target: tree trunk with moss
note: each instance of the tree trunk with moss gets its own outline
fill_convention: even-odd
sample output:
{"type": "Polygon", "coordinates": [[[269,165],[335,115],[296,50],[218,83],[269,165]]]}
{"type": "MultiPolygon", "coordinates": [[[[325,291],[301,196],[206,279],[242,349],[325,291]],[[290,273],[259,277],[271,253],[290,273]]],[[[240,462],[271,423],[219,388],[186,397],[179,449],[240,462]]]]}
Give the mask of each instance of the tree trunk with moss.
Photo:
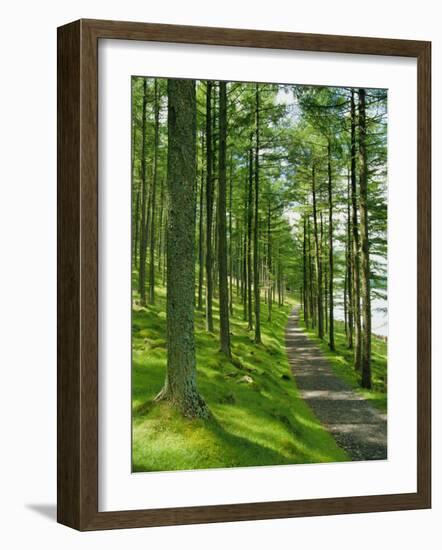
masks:
{"type": "Polygon", "coordinates": [[[150,240],[150,253],[149,276],[149,304],[155,304],[155,248],[156,228],[155,224],[156,218],[156,189],[157,185],[158,163],[159,133],[159,114],[160,102],[158,86],[158,81],[155,77],[154,82],[154,153],[153,166],[152,189],[152,210],[151,217],[150,240]]]}
{"type": "Polygon", "coordinates": [[[304,320],[307,330],[309,327],[309,287],[307,259],[307,228],[306,213],[303,216],[303,296],[304,320]]]}
{"type": "Polygon", "coordinates": [[[329,287],[328,292],[328,308],[329,318],[328,322],[329,338],[329,344],[330,350],[335,351],[334,330],[334,273],[333,240],[333,206],[332,183],[331,144],[329,140],[328,145],[328,195],[329,231],[328,235],[329,253],[329,272],[328,283],[329,287]]]}
{"type": "Polygon", "coordinates": [[[142,136],[141,159],[141,208],[140,237],[139,269],[138,288],[141,305],[146,305],[145,286],[145,278],[146,274],[145,270],[146,264],[146,242],[147,238],[145,229],[146,227],[147,191],[147,178],[146,155],[146,116],[147,94],[147,79],[145,78],[143,82],[142,124],[142,136]]]}
{"type": "Polygon", "coordinates": [[[156,398],[167,400],[189,418],[207,418],[209,414],[207,406],[197,390],[194,326],[195,286],[195,216],[196,138],[196,104],[195,81],[168,79],[168,134],[167,185],[168,189],[167,276],[167,366],[165,386],[156,398]]]}
{"type": "Polygon", "coordinates": [[[248,286],[247,282],[248,278],[247,267],[247,238],[248,216],[248,212],[247,208],[248,204],[248,180],[246,177],[244,180],[245,183],[244,188],[244,216],[243,223],[244,229],[243,233],[242,254],[242,285],[243,315],[243,320],[247,322],[248,316],[248,286]]]}
{"type": "Polygon", "coordinates": [[[255,190],[254,229],[253,256],[254,260],[253,264],[254,276],[254,295],[255,327],[255,336],[254,340],[256,344],[261,343],[260,305],[260,288],[259,265],[259,181],[259,177],[260,133],[260,103],[259,84],[256,84],[255,93],[255,180],[255,190]]]}
{"type": "MultiPolygon", "coordinates": [[[[233,203],[233,176],[232,172],[233,170],[232,153],[230,153],[229,172],[229,251],[228,255],[229,261],[229,314],[233,317],[233,268],[234,264],[233,255],[233,233],[232,229],[233,203]]],[[[236,279],[238,284],[238,277],[237,279],[236,279]]]]}
{"type": "MultiPolygon", "coordinates": [[[[199,209],[199,227],[198,250],[199,267],[198,280],[198,291],[197,310],[203,310],[203,294],[204,272],[204,245],[203,241],[204,235],[203,225],[204,219],[204,210],[203,212],[204,204],[204,164],[201,160],[201,179],[200,186],[199,209]]],[[[204,152],[204,134],[202,134],[201,143],[201,156],[204,152]]]]}
{"type": "Polygon", "coordinates": [[[351,92],[351,192],[352,214],[352,246],[353,252],[352,256],[353,278],[353,306],[354,328],[354,363],[355,369],[359,371],[361,367],[361,326],[360,303],[360,262],[359,239],[358,214],[357,201],[356,172],[356,119],[354,89],[351,92]]]}
{"type": "Polygon", "coordinates": [[[220,342],[221,350],[227,357],[231,358],[230,341],[229,314],[229,294],[227,260],[227,237],[226,232],[227,228],[226,219],[226,152],[227,130],[227,102],[226,83],[220,80],[219,87],[220,94],[219,99],[219,153],[218,157],[219,167],[218,206],[217,212],[218,244],[219,295],[220,325],[220,342]]]}
{"type": "Polygon", "coordinates": [[[253,212],[253,151],[250,146],[249,155],[248,186],[248,206],[247,210],[248,214],[247,227],[247,291],[248,313],[248,330],[253,330],[253,313],[252,309],[253,305],[252,294],[252,278],[253,274],[252,269],[252,234],[253,212]]]}
{"type": "Polygon", "coordinates": [[[206,255],[205,259],[206,267],[206,330],[213,333],[213,314],[212,310],[213,288],[212,241],[212,226],[213,204],[213,189],[212,166],[212,82],[207,80],[206,99],[206,255]]]}
{"type": "Polygon", "coordinates": [[[324,335],[323,318],[323,285],[321,253],[319,241],[319,237],[317,209],[316,186],[316,167],[313,162],[312,169],[312,189],[313,211],[314,234],[315,248],[315,256],[317,284],[317,323],[318,337],[322,339],[324,335]]]}
{"type": "Polygon", "coordinates": [[[272,304],[273,300],[272,293],[272,276],[271,278],[273,268],[272,263],[272,253],[271,220],[271,206],[270,199],[268,199],[267,218],[267,290],[268,312],[268,321],[271,322],[272,318],[272,304]]]}
{"type": "Polygon", "coordinates": [[[308,285],[309,289],[309,317],[311,321],[311,326],[314,330],[317,324],[316,315],[315,294],[314,289],[314,270],[312,248],[311,239],[310,220],[310,216],[307,216],[307,234],[308,256],[308,274],[309,281],[308,285]]]}
{"type": "Polygon", "coordinates": [[[351,220],[351,194],[350,177],[348,178],[347,195],[347,227],[346,231],[347,235],[346,242],[346,263],[347,283],[348,305],[348,320],[347,343],[348,349],[353,349],[354,314],[353,293],[353,260],[352,243],[351,220]]]}
{"type": "Polygon", "coordinates": [[[133,266],[137,266],[137,255],[138,251],[139,233],[139,224],[138,219],[139,221],[140,201],[140,189],[138,188],[136,192],[135,207],[134,217],[133,221],[134,241],[133,245],[132,260],[133,266]]]}
{"type": "Polygon", "coordinates": [[[361,384],[363,388],[370,389],[372,385],[371,376],[371,313],[370,280],[369,243],[368,228],[368,184],[366,142],[366,110],[365,89],[359,89],[359,159],[360,181],[360,223],[361,245],[361,277],[362,311],[362,342],[361,365],[361,384]]]}
{"type": "Polygon", "coordinates": [[[159,210],[158,233],[158,241],[157,250],[158,258],[157,262],[158,266],[158,270],[161,275],[162,271],[162,262],[163,240],[163,221],[164,199],[164,189],[165,185],[164,178],[162,176],[160,184],[160,203],[159,210]]]}

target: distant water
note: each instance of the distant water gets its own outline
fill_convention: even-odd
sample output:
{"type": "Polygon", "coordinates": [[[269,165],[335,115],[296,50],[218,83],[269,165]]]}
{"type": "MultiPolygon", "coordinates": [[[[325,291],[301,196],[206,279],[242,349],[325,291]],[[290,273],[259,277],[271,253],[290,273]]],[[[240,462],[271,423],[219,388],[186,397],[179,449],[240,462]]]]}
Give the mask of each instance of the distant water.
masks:
{"type": "MultiPolygon", "coordinates": [[[[388,316],[387,301],[383,299],[377,298],[372,301],[372,333],[381,336],[388,337],[388,316]]],[[[342,306],[338,305],[334,308],[334,314],[336,319],[344,321],[344,310],[342,306]]]]}

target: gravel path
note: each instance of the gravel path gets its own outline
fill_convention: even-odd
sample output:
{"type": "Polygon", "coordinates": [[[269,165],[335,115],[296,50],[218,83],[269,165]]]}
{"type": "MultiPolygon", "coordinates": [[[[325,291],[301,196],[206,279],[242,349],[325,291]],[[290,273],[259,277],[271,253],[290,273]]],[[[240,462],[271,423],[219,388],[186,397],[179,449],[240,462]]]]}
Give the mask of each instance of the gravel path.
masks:
{"type": "Polygon", "coordinates": [[[289,362],[302,398],[306,401],[317,417],[333,436],[339,445],[346,450],[352,460],[379,460],[387,458],[387,420],[386,416],[373,407],[368,401],[356,392],[345,382],[335,375],[329,362],[318,347],[306,335],[300,326],[297,312],[295,308],[290,315],[286,330],[286,345],[289,362]]]}

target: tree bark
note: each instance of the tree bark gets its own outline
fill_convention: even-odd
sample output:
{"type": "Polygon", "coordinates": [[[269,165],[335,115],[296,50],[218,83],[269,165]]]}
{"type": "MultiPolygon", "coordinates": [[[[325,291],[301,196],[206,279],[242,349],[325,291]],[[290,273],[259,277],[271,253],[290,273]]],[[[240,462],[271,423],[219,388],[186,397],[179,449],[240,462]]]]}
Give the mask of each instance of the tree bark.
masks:
{"type": "Polygon", "coordinates": [[[247,246],[247,287],[248,299],[247,297],[248,305],[248,329],[253,331],[253,314],[252,309],[253,305],[252,296],[252,278],[253,274],[252,269],[252,234],[253,212],[253,152],[251,147],[249,153],[249,176],[248,199],[248,223],[247,246]]]}
{"type": "Polygon", "coordinates": [[[304,298],[303,302],[304,310],[304,320],[307,330],[309,327],[309,296],[308,281],[307,250],[307,221],[304,213],[303,222],[303,294],[304,298]]]}
{"type": "Polygon", "coordinates": [[[356,120],[354,90],[352,88],[351,95],[351,198],[352,206],[353,258],[353,302],[354,306],[353,310],[354,318],[354,365],[356,370],[360,371],[361,367],[361,325],[360,302],[360,267],[359,244],[358,212],[357,199],[356,176],[356,120]]]}
{"type": "Polygon", "coordinates": [[[140,237],[139,271],[138,283],[138,287],[140,298],[140,303],[145,306],[146,303],[145,286],[146,250],[146,242],[147,238],[146,233],[146,214],[147,192],[147,180],[146,157],[146,117],[147,95],[147,79],[144,77],[143,86],[142,122],[142,140],[141,163],[142,194],[141,203],[141,214],[140,237]]]}
{"type": "Polygon", "coordinates": [[[323,299],[323,311],[324,333],[328,333],[328,274],[327,269],[328,261],[325,257],[324,235],[323,222],[323,212],[321,211],[319,216],[320,220],[320,243],[321,257],[320,255],[322,269],[323,289],[322,293],[323,299]]]}
{"type": "Polygon", "coordinates": [[[232,317],[233,315],[233,251],[233,235],[232,231],[233,201],[233,195],[232,197],[233,189],[232,160],[232,156],[230,153],[229,172],[229,252],[228,256],[229,260],[229,312],[232,317]]]}
{"type": "MultiPolygon", "coordinates": [[[[135,161],[137,144],[136,141],[136,133],[137,125],[136,121],[135,110],[133,110],[132,117],[132,125],[131,129],[132,133],[131,160],[132,195],[132,207],[134,207],[132,224],[133,236],[132,261],[132,267],[137,266],[137,255],[139,231],[139,221],[140,199],[140,184],[136,185],[136,165],[135,161]]],[[[135,91],[135,80],[132,80],[132,97],[134,97],[135,91]]]]}
{"type": "Polygon", "coordinates": [[[371,376],[371,313],[370,280],[369,241],[368,232],[368,207],[367,200],[368,190],[366,139],[366,101],[364,89],[359,89],[359,159],[360,181],[360,223],[361,245],[361,267],[362,311],[362,341],[361,364],[361,384],[363,388],[370,389],[372,385],[371,376]]]}
{"type": "Polygon", "coordinates": [[[351,220],[351,192],[350,177],[348,178],[347,201],[347,227],[346,252],[347,250],[346,262],[348,305],[348,319],[347,342],[348,349],[353,349],[354,314],[353,293],[353,258],[352,243],[351,220]]]}
{"type": "Polygon", "coordinates": [[[333,209],[332,186],[331,144],[329,140],[328,145],[328,193],[329,227],[328,237],[329,251],[329,269],[328,280],[329,288],[328,295],[329,317],[328,327],[329,333],[329,346],[331,351],[335,351],[334,330],[334,280],[333,235],[333,209]]]}
{"type": "Polygon", "coordinates": [[[249,179],[245,178],[244,197],[244,224],[243,247],[243,259],[242,257],[243,264],[242,268],[243,272],[242,284],[241,286],[242,290],[243,308],[243,317],[244,321],[248,321],[248,274],[247,270],[248,256],[248,249],[247,245],[248,231],[248,180],[249,179]]]}
{"type": "Polygon", "coordinates": [[[255,93],[255,119],[256,123],[255,134],[255,195],[254,228],[254,279],[255,323],[255,343],[257,344],[261,343],[260,312],[260,288],[259,265],[259,166],[260,144],[260,103],[259,84],[256,84],[255,93]]]}
{"type": "Polygon", "coordinates": [[[165,384],[157,399],[165,399],[189,418],[205,418],[210,415],[206,404],[197,389],[194,327],[195,283],[195,188],[194,184],[196,175],[196,104],[195,81],[188,80],[168,79],[168,195],[167,278],[167,370],[165,384]]]}
{"type": "Polygon", "coordinates": [[[312,328],[316,328],[316,310],[314,296],[314,272],[312,254],[312,250],[310,230],[310,220],[307,216],[307,232],[308,254],[309,280],[309,310],[312,328]]]}
{"type": "Polygon", "coordinates": [[[203,164],[204,142],[204,135],[202,135],[201,144],[201,165],[202,163],[201,172],[200,194],[199,207],[199,227],[198,250],[199,271],[198,274],[198,292],[197,309],[202,311],[203,305],[203,297],[202,299],[204,276],[204,245],[203,241],[204,235],[204,226],[203,222],[204,218],[203,214],[204,198],[204,171],[203,164]]]}
{"type": "Polygon", "coordinates": [[[271,208],[270,197],[268,201],[267,224],[267,267],[268,273],[267,277],[268,281],[267,283],[268,289],[268,321],[271,322],[272,318],[272,283],[271,279],[272,263],[272,253],[271,230],[271,208]]]}
{"type": "Polygon", "coordinates": [[[206,264],[206,329],[210,332],[214,331],[213,322],[212,301],[213,293],[212,236],[213,195],[212,160],[212,82],[207,80],[206,101],[206,256],[205,260],[206,264]]]}
{"type": "Polygon", "coordinates": [[[219,152],[218,159],[219,163],[218,206],[217,210],[218,222],[218,259],[219,281],[220,340],[221,351],[229,358],[231,357],[230,340],[229,315],[229,292],[227,259],[227,235],[226,212],[226,152],[227,130],[227,104],[226,81],[219,81],[220,98],[219,109],[219,152]]]}
{"type": "MultiPolygon", "coordinates": [[[[345,269],[344,278],[344,290],[343,294],[344,294],[343,298],[344,298],[343,302],[344,310],[344,328],[346,339],[348,339],[348,303],[347,299],[348,283],[348,273],[347,269],[345,269]]],[[[346,254],[347,256],[347,252],[346,250],[346,254]]]]}
{"type": "Polygon", "coordinates": [[[139,227],[140,205],[140,188],[138,187],[136,192],[135,211],[133,227],[134,231],[134,238],[133,253],[132,257],[133,261],[133,265],[136,266],[137,262],[137,255],[139,240],[139,227]]]}
{"type": "Polygon", "coordinates": [[[314,234],[315,246],[316,276],[317,274],[317,310],[318,332],[318,337],[322,339],[324,335],[323,320],[323,307],[322,284],[322,271],[321,252],[319,244],[318,224],[317,217],[316,183],[316,168],[313,162],[312,169],[312,187],[313,209],[314,234]]]}
{"type": "Polygon", "coordinates": [[[162,272],[162,263],[163,241],[163,224],[164,202],[164,179],[162,176],[161,180],[160,191],[160,204],[159,211],[158,234],[158,268],[160,275],[162,272]]]}
{"type": "Polygon", "coordinates": [[[218,121],[218,113],[219,99],[218,86],[213,82],[212,113],[212,187],[213,197],[212,201],[213,205],[212,218],[213,225],[212,226],[212,280],[213,296],[218,298],[218,267],[217,263],[218,253],[218,235],[217,224],[218,220],[217,209],[217,200],[218,160],[217,161],[218,149],[217,143],[219,132],[218,121]]]}
{"type": "Polygon", "coordinates": [[[162,278],[162,283],[164,287],[166,285],[167,265],[167,229],[168,225],[167,218],[168,213],[167,212],[167,198],[166,200],[166,204],[165,219],[164,223],[163,242],[164,240],[162,256],[163,257],[162,278]]]}
{"type": "Polygon", "coordinates": [[[155,299],[155,245],[156,229],[155,225],[156,213],[156,191],[157,183],[158,161],[159,135],[159,104],[158,81],[155,77],[154,82],[154,152],[153,167],[152,190],[152,209],[150,235],[150,254],[149,277],[149,303],[154,305],[155,299]]]}

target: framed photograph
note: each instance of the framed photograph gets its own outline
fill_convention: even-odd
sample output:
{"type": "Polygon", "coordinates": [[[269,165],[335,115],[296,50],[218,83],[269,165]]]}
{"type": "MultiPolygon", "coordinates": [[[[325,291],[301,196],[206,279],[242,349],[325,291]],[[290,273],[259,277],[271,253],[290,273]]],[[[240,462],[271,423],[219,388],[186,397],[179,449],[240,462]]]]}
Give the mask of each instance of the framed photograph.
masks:
{"type": "Polygon", "coordinates": [[[430,271],[431,47],[429,42],[91,20],[80,20],[58,28],[58,522],[80,530],[90,530],[428,508],[431,504],[430,337],[431,291],[430,271]]]}

